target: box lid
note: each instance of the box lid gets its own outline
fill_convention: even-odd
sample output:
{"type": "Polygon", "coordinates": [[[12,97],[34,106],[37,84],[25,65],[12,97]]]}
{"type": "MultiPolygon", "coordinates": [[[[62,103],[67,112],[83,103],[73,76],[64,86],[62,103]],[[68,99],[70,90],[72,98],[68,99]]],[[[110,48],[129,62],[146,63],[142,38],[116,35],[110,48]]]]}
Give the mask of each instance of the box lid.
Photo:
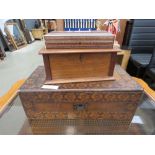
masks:
{"type": "Polygon", "coordinates": [[[130,76],[118,65],[115,66],[114,76],[116,80],[112,81],[105,81],[87,82],[69,83],[62,84],[58,84],[56,85],[60,87],[57,90],[47,89],[40,88],[44,85],[45,79],[45,71],[43,66],[39,66],[31,75],[26,81],[20,89],[20,91],[49,91],[47,92],[52,91],[75,91],[141,91],[143,90],[139,84],[134,80],[133,80],[131,76],[130,76]]]}
{"type": "Polygon", "coordinates": [[[45,40],[46,48],[49,49],[53,48],[54,49],[58,48],[75,49],[85,49],[89,48],[100,49],[104,49],[108,48],[109,49],[113,48],[114,40],[114,35],[110,33],[102,31],[73,31],[75,32],[59,31],[60,32],[55,31],[57,32],[52,32],[44,36],[45,40]]]}
{"type": "Polygon", "coordinates": [[[111,33],[104,31],[54,31],[56,32],[51,32],[43,36],[46,36],[44,37],[48,39],[54,37],[110,37],[114,38],[114,35],[111,33]]]}

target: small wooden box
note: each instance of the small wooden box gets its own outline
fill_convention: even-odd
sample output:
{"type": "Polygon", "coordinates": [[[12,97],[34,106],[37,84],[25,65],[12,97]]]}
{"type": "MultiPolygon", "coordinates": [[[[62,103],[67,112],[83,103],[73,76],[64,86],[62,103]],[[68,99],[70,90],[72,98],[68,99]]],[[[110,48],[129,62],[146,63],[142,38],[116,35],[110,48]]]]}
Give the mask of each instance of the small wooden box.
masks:
{"type": "Polygon", "coordinates": [[[56,84],[60,87],[57,89],[42,89],[41,87],[43,86],[45,77],[45,72],[44,67],[38,67],[28,79],[25,83],[20,89],[19,94],[26,114],[30,121],[31,126],[34,133],[39,134],[67,134],[66,128],[72,128],[76,133],[81,134],[120,134],[127,132],[132,119],[142,96],[143,92],[142,88],[119,66],[116,65],[114,73],[115,80],[111,81],[106,81],[84,82],[74,83],[56,84]]]}
{"type": "Polygon", "coordinates": [[[47,49],[40,52],[43,56],[46,74],[46,84],[61,83],[78,82],[91,81],[110,80],[114,80],[113,75],[114,68],[116,59],[116,55],[118,50],[113,49],[114,40],[114,36],[110,33],[105,32],[101,31],[100,32],[94,31],[90,32],[52,32],[44,36],[45,40],[46,48],[47,49]]]}
{"type": "Polygon", "coordinates": [[[110,33],[102,31],[89,31],[83,32],[77,31],[79,32],[62,31],[64,32],[58,31],[60,32],[54,32],[48,33],[48,34],[44,36],[45,40],[46,48],[49,49],[88,49],[111,49],[113,48],[114,40],[114,35],[110,33]]]}
{"type": "Polygon", "coordinates": [[[110,80],[114,80],[113,73],[116,59],[117,53],[118,50],[110,49],[46,49],[39,52],[43,55],[44,64],[46,73],[46,84],[60,83],[77,82],[91,81],[110,80]]]}

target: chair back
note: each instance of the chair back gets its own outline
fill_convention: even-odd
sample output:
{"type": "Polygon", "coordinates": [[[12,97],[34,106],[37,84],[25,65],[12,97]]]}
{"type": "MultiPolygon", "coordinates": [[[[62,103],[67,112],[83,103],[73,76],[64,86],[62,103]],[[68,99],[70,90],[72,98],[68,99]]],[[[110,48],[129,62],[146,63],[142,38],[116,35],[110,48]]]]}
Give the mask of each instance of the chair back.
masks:
{"type": "Polygon", "coordinates": [[[152,56],[150,62],[148,66],[148,68],[155,68],[155,47],[153,50],[152,56]]]}

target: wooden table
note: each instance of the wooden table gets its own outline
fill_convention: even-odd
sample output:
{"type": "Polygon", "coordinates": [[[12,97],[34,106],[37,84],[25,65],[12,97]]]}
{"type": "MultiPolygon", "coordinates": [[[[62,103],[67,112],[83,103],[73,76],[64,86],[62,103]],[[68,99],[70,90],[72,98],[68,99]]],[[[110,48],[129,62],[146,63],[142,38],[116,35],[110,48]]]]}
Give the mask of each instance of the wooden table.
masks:
{"type": "Polygon", "coordinates": [[[118,64],[125,70],[126,70],[129,60],[131,54],[131,50],[125,50],[120,48],[120,46],[116,40],[114,43],[114,49],[119,49],[119,52],[117,52],[117,62],[116,60],[117,64],[118,64]]]}
{"type": "Polygon", "coordinates": [[[131,52],[131,50],[122,50],[122,49],[116,54],[118,55],[117,62],[117,63],[121,65],[122,68],[126,70],[129,60],[131,52]]]}

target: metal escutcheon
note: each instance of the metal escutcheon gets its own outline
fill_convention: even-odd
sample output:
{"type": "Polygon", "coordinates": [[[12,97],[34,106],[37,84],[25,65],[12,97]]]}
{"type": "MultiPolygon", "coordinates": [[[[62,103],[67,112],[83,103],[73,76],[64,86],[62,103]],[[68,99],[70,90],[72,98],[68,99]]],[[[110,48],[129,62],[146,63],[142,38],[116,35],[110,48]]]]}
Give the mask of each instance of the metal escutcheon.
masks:
{"type": "Polygon", "coordinates": [[[73,109],[79,111],[86,110],[87,104],[86,104],[78,103],[80,104],[75,104],[73,105],[73,109]]]}

